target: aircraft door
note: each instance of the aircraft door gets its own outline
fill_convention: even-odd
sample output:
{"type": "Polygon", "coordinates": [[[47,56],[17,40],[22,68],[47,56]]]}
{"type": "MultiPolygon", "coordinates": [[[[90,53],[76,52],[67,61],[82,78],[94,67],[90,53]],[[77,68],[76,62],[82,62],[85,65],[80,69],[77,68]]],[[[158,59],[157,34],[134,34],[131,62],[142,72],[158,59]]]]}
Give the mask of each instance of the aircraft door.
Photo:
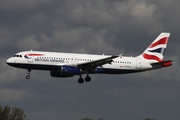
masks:
{"type": "Polygon", "coordinates": [[[136,61],[136,67],[137,69],[141,69],[141,59],[137,58],[136,61]]]}

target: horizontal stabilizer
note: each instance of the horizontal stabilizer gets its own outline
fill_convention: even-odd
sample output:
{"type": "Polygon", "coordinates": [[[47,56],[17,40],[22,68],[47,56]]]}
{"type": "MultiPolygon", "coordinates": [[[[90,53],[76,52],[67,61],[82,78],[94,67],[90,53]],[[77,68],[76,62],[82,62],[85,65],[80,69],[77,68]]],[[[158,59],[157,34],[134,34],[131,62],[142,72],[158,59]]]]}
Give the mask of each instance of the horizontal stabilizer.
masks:
{"type": "Polygon", "coordinates": [[[165,67],[172,66],[172,62],[175,60],[167,60],[165,61],[158,62],[154,63],[151,63],[152,67],[155,68],[160,68],[165,67]]]}

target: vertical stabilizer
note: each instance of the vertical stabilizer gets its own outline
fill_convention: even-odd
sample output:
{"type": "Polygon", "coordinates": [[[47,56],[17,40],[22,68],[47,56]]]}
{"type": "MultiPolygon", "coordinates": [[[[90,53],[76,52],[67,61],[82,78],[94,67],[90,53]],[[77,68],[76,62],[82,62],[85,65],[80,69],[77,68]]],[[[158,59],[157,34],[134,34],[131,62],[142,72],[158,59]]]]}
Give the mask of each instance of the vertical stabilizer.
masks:
{"type": "Polygon", "coordinates": [[[170,33],[164,33],[166,32],[162,33],[151,43],[151,45],[138,57],[140,57],[147,60],[151,61],[160,62],[163,60],[164,54],[167,46],[168,40],[170,36],[170,33]]]}

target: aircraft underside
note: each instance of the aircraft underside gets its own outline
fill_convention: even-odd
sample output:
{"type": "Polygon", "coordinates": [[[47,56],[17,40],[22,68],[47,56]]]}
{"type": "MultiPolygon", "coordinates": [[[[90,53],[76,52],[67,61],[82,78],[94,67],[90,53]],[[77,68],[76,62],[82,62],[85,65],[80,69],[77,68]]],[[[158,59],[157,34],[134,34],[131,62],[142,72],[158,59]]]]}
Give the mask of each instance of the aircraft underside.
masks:
{"type": "Polygon", "coordinates": [[[143,70],[124,69],[118,69],[102,68],[97,68],[93,70],[87,70],[89,69],[82,71],[84,70],[80,70],[78,67],[74,67],[72,68],[71,66],[71,69],[64,69],[63,71],[64,66],[50,65],[31,64],[25,64],[9,63],[9,65],[17,68],[27,69],[28,71],[28,75],[25,77],[28,79],[30,79],[30,74],[31,70],[43,70],[50,71],[50,75],[53,77],[61,77],[59,78],[68,77],[73,77],[74,75],[78,75],[80,76],[78,80],[79,83],[83,83],[85,79],[86,82],[90,82],[91,80],[91,76],[90,78],[89,74],[124,74],[140,72],[143,70]],[[87,75],[84,80],[81,76],[83,74],[87,74],[87,75]]]}

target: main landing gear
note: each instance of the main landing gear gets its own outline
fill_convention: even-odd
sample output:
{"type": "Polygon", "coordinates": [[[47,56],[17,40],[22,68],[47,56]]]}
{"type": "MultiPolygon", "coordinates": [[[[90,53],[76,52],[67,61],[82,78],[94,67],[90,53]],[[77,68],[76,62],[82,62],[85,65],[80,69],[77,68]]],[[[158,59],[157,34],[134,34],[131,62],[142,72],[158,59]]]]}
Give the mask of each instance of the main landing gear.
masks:
{"type": "Polygon", "coordinates": [[[28,70],[28,76],[27,74],[26,79],[30,79],[30,74],[31,70],[29,68],[28,70]]]}
{"type": "MultiPolygon", "coordinates": [[[[83,82],[84,84],[84,80],[81,76],[81,74],[79,80],[78,78],[78,83],[82,84],[83,82]]],[[[87,82],[90,82],[91,81],[91,77],[88,76],[88,74],[85,78],[86,83],[87,82]]]]}

